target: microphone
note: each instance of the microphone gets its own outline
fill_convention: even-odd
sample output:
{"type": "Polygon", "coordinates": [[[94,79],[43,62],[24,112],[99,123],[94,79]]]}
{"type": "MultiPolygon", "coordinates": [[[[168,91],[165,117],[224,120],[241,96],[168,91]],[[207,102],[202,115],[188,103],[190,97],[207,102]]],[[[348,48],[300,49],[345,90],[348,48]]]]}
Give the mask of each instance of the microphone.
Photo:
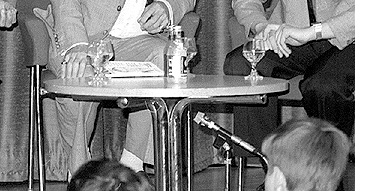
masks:
{"type": "MultiPolygon", "coordinates": [[[[234,143],[239,146],[251,153],[257,155],[260,159],[264,173],[267,174],[268,168],[268,162],[266,156],[258,151],[254,146],[244,141],[240,138],[234,135],[220,126],[214,122],[202,112],[198,112],[193,120],[198,124],[205,126],[216,131],[216,132],[229,139],[234,143]]],[[[264,191],[265,189],[265,182],[262,183],[262,184],[257,187],[257,191],[264,191]]]]}
{"type": "Polygon", "coordinates": [[[223,136],[228,138],[229,139],[235,144],[252,153],[258,156],[263,159],[264,162],[267,166],[267,160],[264,154],[260,153],[254,146],[244,141],[239,137],[234,135],[217,124],[215,122],[211,121],[209,117],[208,117],[203,113],[202,112],[198,112],[193,120],[198,124],[202,125],[214,130],[223,136]]]}

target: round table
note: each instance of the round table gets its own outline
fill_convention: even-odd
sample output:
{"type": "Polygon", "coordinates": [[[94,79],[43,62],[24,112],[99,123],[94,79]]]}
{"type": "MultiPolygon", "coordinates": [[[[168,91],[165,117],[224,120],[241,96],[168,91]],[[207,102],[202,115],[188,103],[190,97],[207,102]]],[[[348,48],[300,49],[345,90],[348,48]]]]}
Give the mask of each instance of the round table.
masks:
{"type": "MultiPolygon", "coordinates": [[[[67,95],[76,98],[109,99],[122,97],[127,98],[129,103],[133,102],[137,99],[141,101],[144,100],[146,107],[151,111],[153,120],[154,147],[156,186],[156,190],[182,190],[186,187],[189,191],[192,187],[192,167],[188,165],[188,179],[187,186],[183,187],[182,180],[181,139],[181,120],[182,114],[185,108],[192,103],[265,103],[265,94],[280,92],[288,90],[289,84],[287,80],[271,78],[266,77],[262,80],[253,83],[242,76],[202,75],[191,75],[184,79],[176,80],[172,78],[160,77],[115,78],[112,78],[106,86],[97,87],[88,85],[89,78],[81,78],[59,79],[45,81],[45,88],[48,93],[53,93],[57,95],[67,95]]],[[[187,129],[187,149],[185,153],[188,158],[187,165],[191,164],[190,152],[191,140],[191,131],[187,129]]]]}

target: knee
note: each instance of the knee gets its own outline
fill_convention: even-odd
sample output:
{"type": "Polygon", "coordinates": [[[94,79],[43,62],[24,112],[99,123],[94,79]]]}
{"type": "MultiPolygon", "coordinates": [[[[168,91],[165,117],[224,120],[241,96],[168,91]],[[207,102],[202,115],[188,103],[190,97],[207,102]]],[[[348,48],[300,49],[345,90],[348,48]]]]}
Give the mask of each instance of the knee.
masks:
{"type": "Polygon", "coordinates": [[[323,99],[326,98],[334,98],[338,101],[338,98],[344,99],[348,99],[352,94],[349,89],[346,88],[346,86],[341,84],[330,78],[330,76],[326,77],[322,77],[316,76],[315,77],[306,79],[301,82],[300,84],[300,88],[303,98],[312,97],[323,99]]]}

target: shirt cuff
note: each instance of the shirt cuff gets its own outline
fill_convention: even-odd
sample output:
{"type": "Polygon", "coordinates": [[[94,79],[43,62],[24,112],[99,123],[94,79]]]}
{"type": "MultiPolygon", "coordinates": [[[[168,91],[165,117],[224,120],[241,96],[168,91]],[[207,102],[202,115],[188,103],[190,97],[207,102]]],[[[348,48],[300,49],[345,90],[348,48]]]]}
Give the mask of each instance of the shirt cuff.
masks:
{"type": "Polygon", "coordinates": [[[173,11],[172,7],[168,1],[166,0],[155,0],[161,2],[162,2],[167,6],[169,13],[169,17],[170,17],[169,19],[170,21],[168,25],[169,26],[174,24],[173,17],[173,11]]]}
{"type": "Polygon", "coordinates": [[[90,45],[88,43],[84,42],[79,42],[81,43],[76,43],[71,46],[67,49],[61,53],[61,56],[65,56],[67,52],[74,48],[75,47],[79,45],[90,45]]]}

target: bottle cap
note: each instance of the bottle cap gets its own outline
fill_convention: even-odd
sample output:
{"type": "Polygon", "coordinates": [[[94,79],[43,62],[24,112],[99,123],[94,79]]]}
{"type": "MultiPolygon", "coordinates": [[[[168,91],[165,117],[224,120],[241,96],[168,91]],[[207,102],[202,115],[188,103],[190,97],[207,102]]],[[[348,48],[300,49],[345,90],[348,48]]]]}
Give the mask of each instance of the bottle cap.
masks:
{"type": "Polygon", "coordinates": [[[182,38],[184,37],[184,33],[181,26],[171,26],[169,30],[170,30],[169,35],[171,40],[171,36],[173,38],[182,38]]]}

